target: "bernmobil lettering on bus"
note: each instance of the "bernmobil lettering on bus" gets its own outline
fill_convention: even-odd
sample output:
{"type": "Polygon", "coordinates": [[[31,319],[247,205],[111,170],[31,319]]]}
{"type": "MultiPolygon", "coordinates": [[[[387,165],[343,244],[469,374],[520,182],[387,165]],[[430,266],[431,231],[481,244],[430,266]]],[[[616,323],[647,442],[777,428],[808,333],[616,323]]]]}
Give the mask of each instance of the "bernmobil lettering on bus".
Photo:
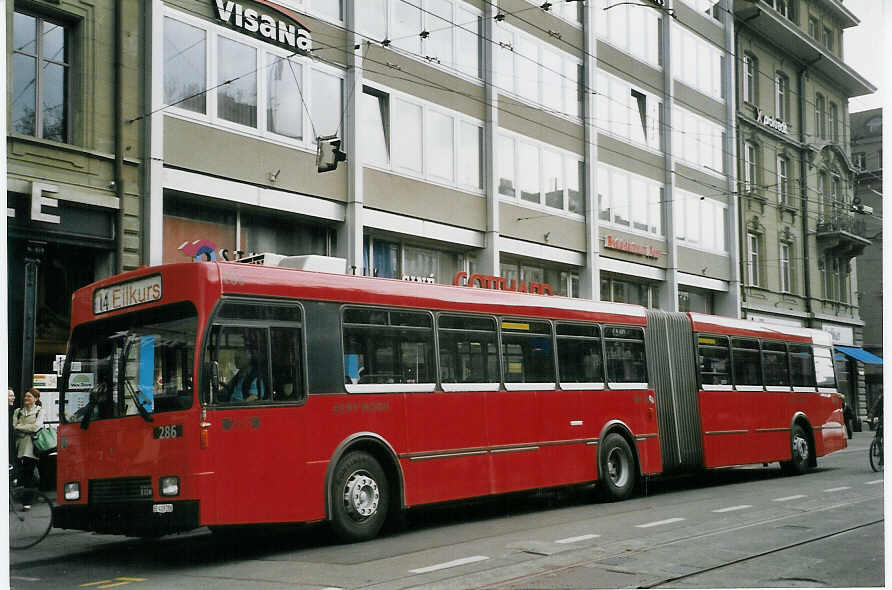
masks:
{"type": "Polygon", "coordinates": [[[293,22],[287,22],[230,0],[215,0],[218,18],[230,26],[248,33],[252,33],[266,40],[288,48],[294,49],[301,53],[308,53],[311,48],[310,32],[285,9],[267,0],[256,0],[257,4],[262,5],[278,12],[293,22]]]}

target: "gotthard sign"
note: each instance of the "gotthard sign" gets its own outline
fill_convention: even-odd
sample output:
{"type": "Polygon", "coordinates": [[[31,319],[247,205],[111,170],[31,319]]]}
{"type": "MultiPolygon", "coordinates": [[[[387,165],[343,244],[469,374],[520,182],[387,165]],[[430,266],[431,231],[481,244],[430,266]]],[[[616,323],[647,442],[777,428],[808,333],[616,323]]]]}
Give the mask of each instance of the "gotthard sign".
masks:
{"type": "Polygon", "coordinates": [[[295,13],[268,0],[252,0],[249,6],[230,0],[215,0],[217,18],[230,27],[253,36],[261,40],[273,43],[295,52],[308,55],[312,44],[309,30],[298,21],[295,13]]]}

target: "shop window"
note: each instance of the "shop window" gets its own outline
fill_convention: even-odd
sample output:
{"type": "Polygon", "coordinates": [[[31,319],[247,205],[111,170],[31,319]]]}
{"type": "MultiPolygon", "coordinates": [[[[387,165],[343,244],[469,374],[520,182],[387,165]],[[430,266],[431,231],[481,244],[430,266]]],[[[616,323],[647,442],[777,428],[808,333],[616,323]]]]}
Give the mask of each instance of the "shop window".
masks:
{"type": "Polygon", "coordinates": [[[790,377],[786,347],[784,343],[768,342],[762,342],[762,360],[764,373],[765,385],[769,387],[790,387],[790,377]]]}
{"type": "Polygon", "coordinates": [[[716,385],[731,385],[730,362],[730,351],[728,338],[724,336],[700,335],[698,339],[698,360],[701,384],[705,386],[716,385]]]}
{"type": "Polygon", "coordinates": [[[531,282],[546,283],[550,285],[555,295],[573,297],[578,297],[578,282],[579,278],[577,273],[553,267],[541,267],[526,264],[522,265],[503,259],[500,265],[500,276],[506,279],[508,286],[522,282],[527,284],[531,282]]]}
{"type": "Polygon", "coordinates": [[[714,297],[711,292],[692,289],[679,289],[678,306],[678,311],[685,312],[695,312],[709,314],[713,313],[713,301],[714,297]]]}
{"type": "Polygon", "coordinates": [[[590,324],[567,324],[561,323],[556,326],[558,358],[559,378],[562,387],[578,383],[599,384],[604,383],[604,370],[599,326],[590,324]]]}
{"type": "Polygon", "coordinates": [[[731,343],[732,347],[733,371],[735,385],[749,387],[757,386],[762,387],[762,374],[760,349],[758,340],[742,339],[732,339],[731,343]]]}
{"type": "Polygon", "coordinates": [[[440,362],[440,380],[445,391],[457,389],[451,384],[500,384],[496,323],[494,319],[489,317],[459,316],[442,315],[437,319],[440,362]]]}
{"type": "Polygon", "coordinates": [[[648,383],[643,329],[639,328],[606,326],[603,329],[608,383],[614,384],[639,384],[648,383]]]}
{"type": "Polygon", "coordinates": [[[503,378],[507,388],[512,389],[511,384],[534,384],[538,386],[552,387],[555,381],[554,360],[552,345],[551,325],[547,322],[523,319],[505,319],[501,321],[503,368],[503,378]]]}
{"type": "Polygon", "coordinates": [[[13,17],[13,44],[10,112],[10,130],[16,133],[62,142],[69,142],[69,82],[71,66],[71,28],[61,23],[16,11],[13,17]]]}
{"type": "Polygon", "coordinates": [[[791,382],[794,387],[815,387],[815,364],[813,358],[812,346],[808,345],[789,344],[789,352],[791,372],[791,382]]]}
{"type": "Polygon", "coordinates": [[[365,389],[353,389],[350,385],[409,385],[403,390],[417,390],[413,386],[433,384],[436,380],[434,372],[432,317],[426,313],[408,312],[370,308],[349,308],[344,311],[343,322],[344,364],[345,381],[349,391],[361,392],[365,389]]]}

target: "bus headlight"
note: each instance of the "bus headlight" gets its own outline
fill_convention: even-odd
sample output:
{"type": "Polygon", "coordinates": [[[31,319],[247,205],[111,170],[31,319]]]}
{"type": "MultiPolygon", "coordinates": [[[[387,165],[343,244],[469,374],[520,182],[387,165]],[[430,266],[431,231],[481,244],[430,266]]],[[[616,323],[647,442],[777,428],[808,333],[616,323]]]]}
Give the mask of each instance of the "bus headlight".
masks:
{"type": "Polygon", "coordinates": [[[65,500],[70,501],[80,500],[80,486],[79,482],[69,482],[64,484],[63,492],[65,500]]]}
{"type": "Polygon", "coordinates": [[[176,476],[166,476],[159,479],[159,488],[161,496],[175,496],[179,495],[179,478],[176,476]]]}

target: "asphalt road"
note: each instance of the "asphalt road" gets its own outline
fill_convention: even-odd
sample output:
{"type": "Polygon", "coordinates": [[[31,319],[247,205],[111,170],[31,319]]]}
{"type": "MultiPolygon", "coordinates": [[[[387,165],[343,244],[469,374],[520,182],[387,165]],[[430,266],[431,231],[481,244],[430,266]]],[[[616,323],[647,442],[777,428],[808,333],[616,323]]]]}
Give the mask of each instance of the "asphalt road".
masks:
{"type": "Polygon", "coordinates": [[[404,528],[367,543],[337,545],[322,525],[241,531],[223,538],[206,530],[149,541],[57,531],[34,549],[11,554],[11,587],[23,590],[48,588],[207,589],[335,589],[478,588],[529,589],[723,587],[863,587],[884,585],[883,474],[872,473],[866,460],[870,433],[857,433],[849,448],[819,460],[819,469],[801,477],[783,477],[776,465],[727,469],[684,478],[649,482],[645,494],[617,504],[597,502],[593,488],[540,492],[410,511],[404,528]]]}

